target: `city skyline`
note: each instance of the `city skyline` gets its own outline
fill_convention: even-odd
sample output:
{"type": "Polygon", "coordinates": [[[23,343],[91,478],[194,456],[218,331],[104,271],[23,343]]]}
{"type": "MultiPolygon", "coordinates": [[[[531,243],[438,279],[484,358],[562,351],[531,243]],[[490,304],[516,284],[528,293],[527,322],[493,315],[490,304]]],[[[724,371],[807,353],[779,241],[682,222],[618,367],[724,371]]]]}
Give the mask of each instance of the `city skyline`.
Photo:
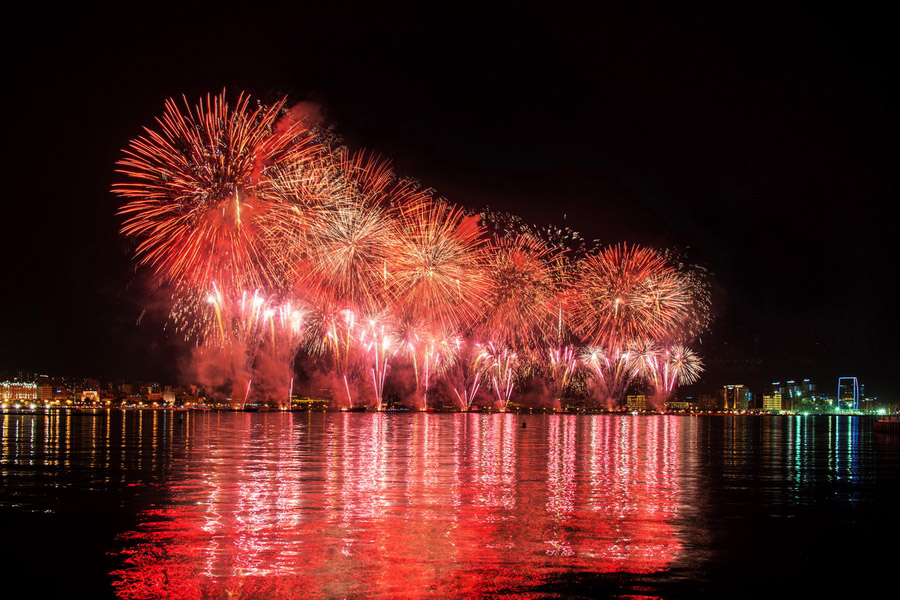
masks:
{"type": "MultiPolygon", "coordinates": [[[[621,412],[627,410],[674,413],[693,412],[746,412],[764,414],[837,414],[855,410],[860,414],[894,414],[900,405],[893,398],[872,394],[857,377],[843,376],[834,381],[817,382],[809,378],[774,381],[762,386],[751,386],[741,383],[708,382],[677,388],[662,407],[651,403],[653,390],[645,384],[637,384],[627,389],[621,405],[614,407],[600,407],[583,390],[571,389],[557,409],[566,412],[621,412]]],[[[229,408],[229,400],[213,392],[212,386],[143,380],[107,380],[88,377],[64,377],[21,371],[12,376],[0,369],[0,402],[4,409],[36,409],[80,406],[136,408],[149,407],[189,408],[193,406],[229,408]]],[[[346,410],[334,395],[335,390],[317,390],[304,385],[292,390],[291,410],[346,410]]],[[[527,392],[514,391],[511,398],[513,411],[548,410],[549,405],[527,392]]],[[[276,399],[257,394],[250,400],[254,406],[277,407],[276,399]]],[[[412,409],[408,399],[391,398],[392,408],[412,409]]],[[[498,410],[485,402],[483,397],[469,408],[475,410],[498,410]]],[[[437,411],[457,410],[444,398],[437,401],[437,411]]]]}

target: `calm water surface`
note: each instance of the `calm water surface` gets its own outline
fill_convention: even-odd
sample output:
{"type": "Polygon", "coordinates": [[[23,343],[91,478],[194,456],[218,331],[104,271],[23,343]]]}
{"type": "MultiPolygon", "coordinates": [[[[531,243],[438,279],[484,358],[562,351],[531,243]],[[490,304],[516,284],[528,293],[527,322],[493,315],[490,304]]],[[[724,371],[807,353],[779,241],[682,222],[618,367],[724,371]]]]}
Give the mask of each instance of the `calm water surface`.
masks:
{"type": "Polygon", "coordinates": [[[163,411],[112,411],[93,414],[0,414],[0,556],[5,582],[27,580],[31,597],[144,598],[645,598],[806,597],[811,594],[875,591],[898,559],[894,550],[900,531],[900,439],[872,432],[871,419],[854,417],[733,417],[312,413],[175,413],[163,411]]]}

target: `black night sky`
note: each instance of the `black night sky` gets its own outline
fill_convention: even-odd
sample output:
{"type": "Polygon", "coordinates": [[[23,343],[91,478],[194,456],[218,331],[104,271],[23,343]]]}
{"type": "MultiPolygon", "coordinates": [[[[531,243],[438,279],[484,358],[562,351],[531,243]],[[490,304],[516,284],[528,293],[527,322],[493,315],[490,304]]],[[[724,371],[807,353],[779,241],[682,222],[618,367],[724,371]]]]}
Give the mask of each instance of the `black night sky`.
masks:
{"type": "Polygon", "coordinates": [[[870,394],[892,398],[900,354],[897,303],[898,211],[896,50],[892,18],[862,5],[842,6],[741,3],[597,8],[580,12],[547,4],[535,9],[422,5],[418,12],[336,3],[248,4],[240,8],[147,5],[141,10],[64,8],[14,1],[4,12],[2,286],[0,290],[0,371],[28,370],[57,375],[173,380],[184,341],[164,328],[165,312],[151,304],[145,278],[133,268],[130,243],[119,236],[118,200],[110,191],[121,149],[161,112],[165,98],[185,94],[192,104],[202,93],[245,90],[264,100],[316,101],[351,148],[368,148],[392,159],[399,173],[415,177],[452,201],[475,209],[488,203],[536,222],[571,226],[586,238],[684,247],[715,274],[715,322],[699,347],[709,366],[704,386],[812,377],[825,389],[840,375],[858,375],[870,394]]]}

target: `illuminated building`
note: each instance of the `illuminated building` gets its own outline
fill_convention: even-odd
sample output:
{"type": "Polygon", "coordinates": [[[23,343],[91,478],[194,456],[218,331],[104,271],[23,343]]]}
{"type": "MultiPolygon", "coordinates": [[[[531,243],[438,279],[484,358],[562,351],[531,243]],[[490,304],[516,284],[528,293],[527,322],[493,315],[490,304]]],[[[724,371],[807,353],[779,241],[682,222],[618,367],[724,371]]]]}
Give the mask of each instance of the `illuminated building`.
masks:
{"type": "Polygon", "coordinates": [[[783,399],[783,405],[786,398],[791,410],[796,411],[804,409],[804,404],[809,404],[810,400],[814,394],[816,388],[814,383],[809,379],[804,379],[799,382],[791,380],[787,381],[784,388],[783,399]]]}
{"type": "Polygon", "coordinates": [[[646,410],[647,406],[647,397],[644,395],[628,395],[626,398],[626,405],[629,410],[646,410]]]}
{"type": "Polygon", "coordinates": [[[838,382],[838,392],[837,396],[840,408],[845,408],[855,410],[859,410],[860,388],[857,377],[839,377],[838,382]]]}
{"type": "Polygon", "coordinates": [[[732,384],[723,386],[718,392],[719,400],[719,404],[722,410],[748,410],[753,395],[746,386],[742,384],[732,384]]]}
{"type": "Polygon", "coordinates": [[[783,383],[774,381],[771,385],[771,394],[781,394],[781,410],[792,411],[808,410],[815,407],[816,403],[816,384],[807,378],[800,381],[792,380],[788,380],[783,383]]]}
{"type": "Polygon", "coordinates": [[[5,402],[32,402],[38,400],[38,392],[36,384],[32,383],[14,382],[5,381],[0,383],[0,401],[5,402]]]}
{"type": "Polygon", "coordinates": [[[40,401],[46,403],[50,403],[53,399],[53,386],[49,385],[38,385],[37,388],[37,396],[40,401]]]}
{"type": "Polygon", "coordinates": [[[689,411],[694,408],[694,404],[688,399],[684,400],[671,400],[666,402],[665,407],[667,411],[689,411]]]}
{"type": "Polygon", "coordinates": [[[778,411],[782,410],[782,392],[772,392],[774,393],[762,395],[763,410],[770,411],[778,411]]]}
{"type": "Polygon", "coordinates": [[[89,404],[94,404],[99,403],[100,395],[99,391],[95,390],[83,390],[85,391],[78,392],[76,396],[78,403],[89,404]]]}

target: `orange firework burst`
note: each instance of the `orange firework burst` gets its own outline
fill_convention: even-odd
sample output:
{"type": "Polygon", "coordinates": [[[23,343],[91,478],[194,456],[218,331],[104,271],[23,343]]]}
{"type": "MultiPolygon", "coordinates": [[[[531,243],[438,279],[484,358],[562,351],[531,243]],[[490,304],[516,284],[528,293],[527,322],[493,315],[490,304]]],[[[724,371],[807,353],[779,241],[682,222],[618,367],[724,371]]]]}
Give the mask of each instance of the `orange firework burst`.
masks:
{"type": "Polygon", "coordinates": [[[397,179],[386,161],[359,154],[351,155],[342,147],[318,159],[321,168],[301,167],[298,173],[280,181],[293,203],[279,205],[265,221],[267,248],[283,271],[292,288],[314,302],[330,302],[363,314],[383,311],[391,303],[387,294],[391,248],[396,236],[395,207],[414,205],[426,196],[408,183],[397,179]]]}
{"type": "Polygon", "coordinates": [[[250,107],[250,96],[241,94],[232,108],[223,93],[215,97],[208,96],[192,109],[185,101],[183,110],[171,99],[166,102],[164,115],[156,121],[160,130],[145,129],[147,135],[132,141],[119,165],[130,181],[114,185],[115,192],[130,200],[119,212],[127,217],[121,232],[139,240],[137,255],[141,263],[151,266],[160,282],[204,290],[213,282],[228,290],[254,288],[272,283],[270,264],[261,247],[257,223],[273,204],[281,203],[272,174],[292,169],[320,150],[301,121],[281,128],[277,126],[284,100],[269,107],[250,107]]]}

